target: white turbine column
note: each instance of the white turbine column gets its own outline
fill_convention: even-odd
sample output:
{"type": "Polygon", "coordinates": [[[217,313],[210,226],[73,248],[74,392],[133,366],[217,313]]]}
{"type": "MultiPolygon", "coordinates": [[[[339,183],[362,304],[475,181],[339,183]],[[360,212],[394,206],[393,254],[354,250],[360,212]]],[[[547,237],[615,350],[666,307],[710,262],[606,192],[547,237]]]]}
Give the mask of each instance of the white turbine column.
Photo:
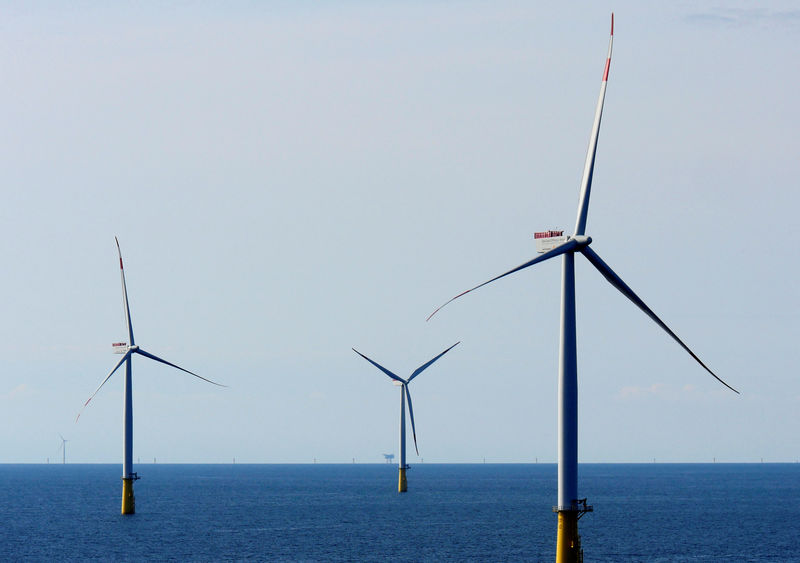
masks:
{"type": "Polygon", "coordinates": [[[132,469],[133,445],[133,423],[132,400],[132,358],[128,357],[126,364],[124,380],[124,433],[123,440],[124,444],[123,461],[123,481],[122,514],[133,514],[135,511],[135,506],[133,490],[133,482],[135,478],[132,469]]]}
{"type": "Polygon", "coordinates": [[[563,257],[562,304],[558,397],[559,401],[558,410],[558,510],[572,510],[578,497],[577,489],[578,441],[577,366],[576,331],[574,254],[566,253],[563,257]]]}
{"type": "Polygon", "coordinates": [[[399,441],[399,469],[398,492],[407,492],[406,465],[406,440],[405,397],[405,385],[401,385],[399,386],[401,398],[400,418],[399,441]]]}
{"type": "Polygon", "coordinates": [[[126,363],[124,382],[124,431],[123,442],[124,446],[123,459],[123,479],[131,478],[132,471],[133,435],[132,393],[132,377],[131,360],[129,357],[126,363]]]}
{"type": "Polygon", "coordinates": [[[558,504],[557,508],[558,516],[556,563],[578,563],[583,560],[578,531],[578,445],[577,362],[574,252],[567,252],[563,256],[562,303],[558,397],[558,504]]]}

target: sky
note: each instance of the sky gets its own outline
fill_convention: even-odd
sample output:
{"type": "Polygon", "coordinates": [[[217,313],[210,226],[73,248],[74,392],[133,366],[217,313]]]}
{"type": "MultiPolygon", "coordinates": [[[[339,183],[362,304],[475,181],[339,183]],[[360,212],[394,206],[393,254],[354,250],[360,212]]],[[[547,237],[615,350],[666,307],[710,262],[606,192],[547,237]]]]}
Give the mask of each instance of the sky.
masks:
{"type": "MultiPolygon", "coordinates": [[[[454,302],[426,323],[425,318],[447,298],[535,257],[534,231],[574,226],[580,180],[607,48],[610,13],[615,11],[615,40],[587,226],[593,248],[694,351],[741,395],[726,390],[581,258],[577,260],[579,455],[582,462],[793,462],[800,459],[800,391],[795,346],[800,327],[798,224],[800,12],[791,2],[596,2],[554,6],[503,2],[326,2],[38,3],[2,3],[0,23],[0,191],[0,463],[40,463],[59,459],[60,433],[68,440],[68,462],[118,463],[122,456],[122,376],[116,373],[75,423],[79,409],[117,361],[109,345],[126,337],[114,235],[121,241],[136,342],[150,352],[229,387],[219,388],[140,357],[134,358],[134,459],[171,463],[382,462],[382,453],[397,453],[398,387],[352,351],[353,347],[403,377],[458,340],[462,342],[411,384],[420,453],[425,462],[555,462],[560,263],[553,260],[510,276],[454,302]]],[[[420,462],[409,442],[409,464],[420,462]]]]}

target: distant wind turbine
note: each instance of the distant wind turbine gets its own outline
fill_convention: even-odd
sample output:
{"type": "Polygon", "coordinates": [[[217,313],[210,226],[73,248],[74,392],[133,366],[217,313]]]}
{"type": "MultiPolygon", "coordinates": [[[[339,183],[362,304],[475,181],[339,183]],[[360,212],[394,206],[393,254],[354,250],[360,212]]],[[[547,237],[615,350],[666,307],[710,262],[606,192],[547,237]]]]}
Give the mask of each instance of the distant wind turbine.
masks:
{"type": "MultiPolygon", "coordinates": [[[[408,385],[412,380],[460,342],[457,342],[432,359],[415,370],[407,380],[400,377],[390,371],[354,349],[352,350],[383,372],[395,382],[395,384],[401,387],[400,429],[399,440],[400,450],[398,492],[407,492],[407,488],[406,471],[409,466],[406,463],[405,409],[406,398],[408,401],[408,407],[412,428],[412,433],[416,452],[419,456],[415,431],[415,427],[411,397],[408,387],[408,385]]],[[[383,454],[388,461],[394,457],[393,454],[383,454]]]]}
{"type": "Polygon", "coordinates": [[[450,302],[472,291],[499,279],[538,263],[563,255],[558,397],[559,401],[558,424],[558,504],[554,509],[558,514],[557,563],[583,560],[578,531],[578,520],[582,514],[592,510],[578,495],[577,479],[578,467],[578,444],[577,357],[575,315],[575,285],[574,268],[575,254],[580,252],[604,276],[606,280],[639,308],[674,340],[712,376],[734,392],[739,393],[712,372],[698,357],[633,291],[589,246],[592,241],[585,233],[595,157],[613,44],[613,17],[612,13],[611,36],[582,179],[576,226],[572,236],[563,236],[563,231],[536,233],[538,250],[541,255],[456,296],[434,311],[428,319],[450,302]]]}
{"type": "Polygon", "coordinates": [[[133,488],[133,482],[139,478],[137,474],[132,471],[133,447],[132,381],[132,358],[135,353],[182,371],[202,380],[217,386],[226,387],[196,374],[147,352],[135,344],[125,280],[124,268],[118,241],[115,236],[118,251],[126,322],[128,333],[129,343],[113,343],[114,353],[124,354],[120,360],[85,403],[77,417],[76,422],[88,404],[123,363],[125,363],[124,390],[124,443],[123,476],[122,514],[135,514],[135,504],[133,488]]]}
{"type": "Polygon", "coordinates": [[[65,464],[65,460],[66,444],[69,440],[65,439],[59,432],[59,436],[62,442],[62,443],[59,449],[62,453],[62,464],[65,464]]]}

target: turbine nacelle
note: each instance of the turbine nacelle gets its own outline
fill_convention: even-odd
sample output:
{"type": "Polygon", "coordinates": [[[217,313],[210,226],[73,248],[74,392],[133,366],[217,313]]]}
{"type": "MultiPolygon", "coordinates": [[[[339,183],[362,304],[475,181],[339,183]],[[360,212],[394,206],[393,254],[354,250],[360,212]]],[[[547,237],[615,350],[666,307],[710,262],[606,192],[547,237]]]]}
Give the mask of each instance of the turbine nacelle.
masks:
{"type": "Polygon", "coordinates": [[[582,247],[591,244],[592,238],[584,235],[564,235],[562,230],[548,230],[550,231],[536,232],[534,235],[537,253],[541,254],[545,254],[555,250],[561,247],[568,242],[572,241],[578,245],[570,250],[578,250],[582,247]]]}

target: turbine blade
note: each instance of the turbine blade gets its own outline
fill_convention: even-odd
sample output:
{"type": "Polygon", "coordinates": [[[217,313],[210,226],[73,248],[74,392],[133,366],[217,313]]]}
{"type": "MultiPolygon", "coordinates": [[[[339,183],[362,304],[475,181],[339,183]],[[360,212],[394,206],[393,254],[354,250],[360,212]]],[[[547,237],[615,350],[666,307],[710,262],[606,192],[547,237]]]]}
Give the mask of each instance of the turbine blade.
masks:
{"type": "Polygon", "coordinates": [[[649,317],[668,334],[693,358],[710,374],[721,383],[731,390],[739,394],[739,392],[720,378],[702,362],[696,354],[663,322],[632,290],[594,251],[587,246],[580,250],[584,255],[606,279],[609,283],[615,287],[649,317]]]}
{"type": "Polygon", "coordinates": [[[528,267],[573,250],[579,246],[579,242],[574,239],[570,239],[561,245],[535,258],[512,269],[498,276],[478,285],[459,294],[449,300],[435,310],[425,321],[428,321],[440,310],[453,301],[477,289],[497,280],[528,267]]]}
{"type": "Polygon", "coordinates": [[[419,457],[419,454],[416,437],[413,410],[410,392],[407,384],[404,384],[403,387],[405,391],[409,409],[409,414],[411,422],[412,430],[412,435],[414,440],[415,450],[419,457]]]}
{"type": "Polygon", "coordinates": [[[352,350],[373,365],[383,372],[388,376],[394,380],[398,381],[404,384],[407,382],[395,374],[356,350],[354,347],[352,350]]]}
{"type": "Polygon", "coordinates": [[[577,220],[574,235],[583,235],[585,232],[594,166],[603,108],[612,53],[614,20],[612,12],[611,21],[611,30],[607,58],[605,66],[591,134],[582,178],[577,220]]]}
{"type": "Polygon", "coordinates": [[[145,351],[140,348],[133,351],[148,358],[164,364],[175,368],[198,378],[214,385],[222,387],[227,387],[226,385],[220,384],[198,375],[192,372],[156,356],[145,351]]]}
{"type": "Polygon", "coordinates": [[[89,403],[99,391],[102,387],[125,361],[130,359],[131,353],[129,350],[119,361],[116,365],[97,388],[94,392],[85,403],[78,414],[76,418],[76,423],[78,422],[79,418],[83,411],[89,403]]]}
{"type": "Polygon", "coordinates": [[[123,264],[119,243],[117,238],[115,235],[116,246],[117,244],[120,265],[123,296],[129,340],[128,345],[131,346],[135,345],[134,339],[128,299],[123,264]]]}
{"type": "Polygon", "coordinates": [[[417,376],[450,350],[460,343],[460,341],[454,344],[432,359],[415,370],[412,374],[408,379],[409,383],[417,376]]]}

